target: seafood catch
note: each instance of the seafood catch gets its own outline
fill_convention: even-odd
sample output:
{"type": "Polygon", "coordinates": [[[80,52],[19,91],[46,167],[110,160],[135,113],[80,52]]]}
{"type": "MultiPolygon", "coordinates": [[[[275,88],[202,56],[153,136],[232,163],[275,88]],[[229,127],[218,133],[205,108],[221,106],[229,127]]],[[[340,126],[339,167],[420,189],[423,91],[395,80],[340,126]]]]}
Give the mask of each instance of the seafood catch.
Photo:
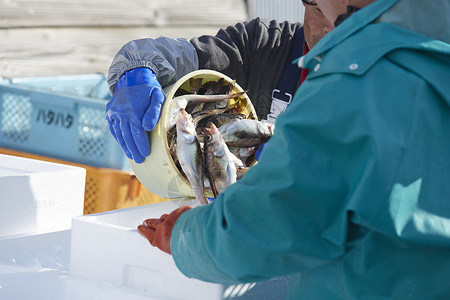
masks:
{"type": "Polygon", "coordinates": [[[172,100],[167,121],[167,140],[169,151],[176,166],[189,182],[195,197],[201,204],[208,204],[206,194],[211,193],[216,197],[232,184],[241,178],[255,161],[254,154],[257,148],[268,140],[273,135],[274,125],[254,120],[252,113],[242,114],[248,103],[248,98],[239,98],[246,92],[233,93],[235,81],[227,84],[224,79],[206,82],[202,86],[202,78],[190,79],[190,90],[179,89],[172,100]]]}
{"type": "Polygon", "coordinates": [[[202,152],[191,117],[184,109],[180,109],[175,121],[177,130],[177,147],[176,152],[178,159],[178,161],[183,171],[190,183],[196,198],[200,204],[208,204],[208,203],[204,190],[204,173],[202,152]]]}
{"type": "Polygon", "coordinates": [[[219,131],[223,137],[228,146],[247,147],[253,147],[261,144],[266,143],[273,134],[274,125],[269,123],[265,123],[255,120],[245,119],[240,120],[236,120],[232,122],[220,126],[219,131]]]}
{"type": "Polygon", "coordinates": [[[170,117],[169,118],[169,122],[170,122],[168,127],[173,127],[175,124],[174,120],[180,109],[185,109],[189,103],[194,102],[198,102],[202,103],[209,102],[215,102],[223,100],[227,100],[231,98],[235,98],[240,96],[244,94],[244,92],[234,94],[216,95],[185,95],[177,97],[172,100],[173,104],[173,108],[172,108],[170,117]]]}
{"type": "Polygon", "coordinates": [[[205,164],[210,184],[214,197],[221,193],[231,184],[237,181],[237,176],[236,165],[243,167],[243,163],[235,156],[230,152],[223,138],[214,124],[211,121],[204,130],[204,152],[205,164]]]}

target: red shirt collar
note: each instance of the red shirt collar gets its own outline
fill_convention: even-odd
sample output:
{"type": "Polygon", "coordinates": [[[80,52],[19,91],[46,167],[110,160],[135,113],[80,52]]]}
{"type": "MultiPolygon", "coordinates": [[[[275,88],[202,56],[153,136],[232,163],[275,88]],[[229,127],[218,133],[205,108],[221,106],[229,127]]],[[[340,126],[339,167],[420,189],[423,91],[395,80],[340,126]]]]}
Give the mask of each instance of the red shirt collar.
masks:
{"type": "MultiPolygon", "coordinates": [[[[307,68],[303,68],[302,71],[302,84],[305,81],[308,74],[308,70],[307,68]]],[[[304,54],[302,55],[306,55],[307,52],[308,54],[309,48],[308,46],[305,41],[304,54]]]]}

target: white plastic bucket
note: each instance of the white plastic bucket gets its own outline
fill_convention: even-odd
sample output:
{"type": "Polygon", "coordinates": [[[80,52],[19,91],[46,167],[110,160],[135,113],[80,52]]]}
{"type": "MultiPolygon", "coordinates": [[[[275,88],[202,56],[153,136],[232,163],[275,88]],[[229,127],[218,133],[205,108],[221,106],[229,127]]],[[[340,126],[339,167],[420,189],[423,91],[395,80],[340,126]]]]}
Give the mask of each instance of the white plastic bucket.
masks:
{"type": "MultiPolygon", "coordinates": [[[[132,160],[128,160],[137,178],[148,190],[157,195],[169,199],[175,199],[189,197],[194,197],[191,186],[188,181],[181,173],[176,166],[171,156],[168,148],[167,133],[167,120],[171,110],[175,93],[181,88],[189,91],[189,79],[203,78],[202,84],[209,81],[217,81],[222,78],[229,83],[234,82],[231,78],[219,72],[210,70],[199,70],[190,73],[181,78],[174,84],[164,89],[166,96],[166,100],[161,113],[161,117],[159,122],[153,131],[149,132],[149,137],[151,145],[151,154],[139,165],[132,160]]],[[[240,99],[245,102],[245,108],[242,113],[251,119],[257,119],[256,113],[250,100],[245,93],[240,99]]],[[[235,83],[233,92],[236,93],[245,91],[239,85],[235,83]]]]}

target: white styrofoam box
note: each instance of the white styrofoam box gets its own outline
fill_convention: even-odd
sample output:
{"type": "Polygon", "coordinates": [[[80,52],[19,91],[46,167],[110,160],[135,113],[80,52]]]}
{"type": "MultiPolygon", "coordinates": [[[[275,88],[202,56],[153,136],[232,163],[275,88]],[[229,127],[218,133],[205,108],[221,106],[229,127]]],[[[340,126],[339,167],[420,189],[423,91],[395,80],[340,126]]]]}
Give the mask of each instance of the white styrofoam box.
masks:
{"type": "Polygon", "coordinates": [[[6,155],[0,155],[0,237],[29,234],[34,234],[69,229],[72,217],[82,215],[83,213],[86,170],[82,168],[32,159],[6,155]]]}
{"type": "Polygon", "coordinates": [[[55,232],[17,237],[12,237],[0,239],[0,265],[33,269],[47,269],[56,270],[68,273],[70,265],[70,230],[64,230],[55,232]]]}
{"type": "Polygon", "coordinates": [[[95,282],[71,278],[69,274],[70,260],[70,245],[71,229],[57,232],[0,239],[0,299],[9,300],[121,300],[158,300],[134,294],[122,288],[115,288],[108,282],[95,282]]]}
{"type": "Polygon", "coordinates": [[[73,219],[71,247],[71,264],[70,273],[72,277],[111,282],[114,286],[125,287],[142,295],[169,300],[228,299],[282,299],[286,297],[288,281],[286,277],[273,279],[267,282],[227,286],[209,283],[186,277],[177,268],[171,256],[152,246],[138,233],[136,228],[147,218],[159,218],[162,214],[170,212],[183,204],[194,205],[192,201],[182,201],[178,200],[158,203],[95,214],[81,216],[73,219]]]}
{"type": "Polygon", "coordinates": [[[113,300],[160,300],[155,298],[149,298],[141,295],[137,295],[129,292],[125,289],[114,288],[109,283],[97,284],[84,280],[74,279],[66,274],[54,270],[40,269],[28,269],[17,267],[4,266],[0,265],[0,299],[11,300],[113,300]]]}

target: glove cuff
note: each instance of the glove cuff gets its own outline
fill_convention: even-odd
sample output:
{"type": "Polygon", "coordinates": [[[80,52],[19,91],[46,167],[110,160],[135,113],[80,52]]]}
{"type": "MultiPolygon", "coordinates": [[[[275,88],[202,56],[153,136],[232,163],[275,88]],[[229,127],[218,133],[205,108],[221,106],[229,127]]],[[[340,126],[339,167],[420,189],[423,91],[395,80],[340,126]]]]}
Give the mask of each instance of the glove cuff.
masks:
{"type": "Polygon", "coordinates": [[[117,90],[125,87],[136,86],[136,85],[154,83],[156,79],[156,75],[151,69],[144,67],[138,67],[140,68],[135,68],[127,71],[119,78],[115,86],[115,90],[117,90]]]}

